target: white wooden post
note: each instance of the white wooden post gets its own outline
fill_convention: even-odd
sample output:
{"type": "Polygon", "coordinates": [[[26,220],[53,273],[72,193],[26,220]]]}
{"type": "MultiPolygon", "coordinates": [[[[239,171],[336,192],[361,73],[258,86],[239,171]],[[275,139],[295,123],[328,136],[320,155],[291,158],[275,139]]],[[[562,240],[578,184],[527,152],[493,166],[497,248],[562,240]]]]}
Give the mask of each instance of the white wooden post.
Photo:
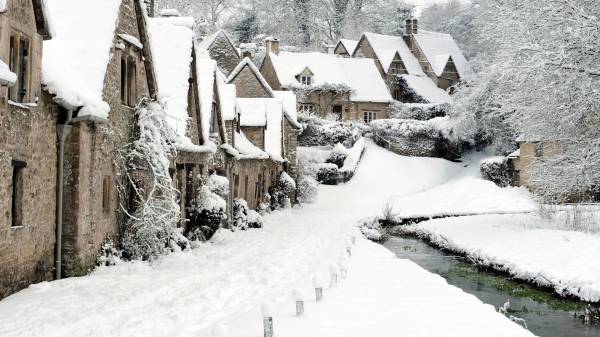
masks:
{"type": "Polygon", "coordinates": [[[262,305],[263,324],[264,328],[264,337],[273,337],[274,335],[273,322],[273,312],[272,303],[268,302],[264,302],[262,305]]]}

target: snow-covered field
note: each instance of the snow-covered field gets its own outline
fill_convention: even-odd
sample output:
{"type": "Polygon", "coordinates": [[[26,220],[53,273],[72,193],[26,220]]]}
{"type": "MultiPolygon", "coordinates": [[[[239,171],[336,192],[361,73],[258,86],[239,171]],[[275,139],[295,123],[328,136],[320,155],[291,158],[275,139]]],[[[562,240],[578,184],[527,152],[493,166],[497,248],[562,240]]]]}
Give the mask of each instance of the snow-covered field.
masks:
{"type": "Polygon", "coordinates": [[[465,254],[482,264],[506,271],[518,278],[554,288],[559,294],[572,295],[591,302],[600,301],[600,236],[572,231],[554,229],[536,214],[488,215],[438,219],[427,221],[411,227],[409,231],[426,237],[437,245],[465,254]]]}
{"type": "Polygon", "coordinates": [[[152,263],[133,262],[98,269],[88,276],[35,285],[0,302],[0,336],[208,336],[213,325],[220,322],[227,324],[232,336],[261,336],[259,306],[266,300],[276,301],[275,316],[276,333],[280,336],[405,336],[533,336],[527,332],[472,296],[446,284],[443,279],[422,269],[411,262],[394,258],[390,252],[361,238],[349,263],[350,275],[343,283],[325,294],[327,300],[319,305],[307,304],[307,316],[301,319],[292,318],[289,313],[291,289],[298,288],[308,294],[314,275],[328,281],[330,264],[338,264],[349,236],[356,231],[354,225],[363,217],[377,215],[390,197],[397,198],[432,189],[461,172],[463,166],[438,159],[399,157],[368,142],[366,152],[354,178],[350,183],[339,186],[322,186],[318,202],[299,209],[277,212],[267,217],[264,229],[233,233],[222,232],[211,242],[191,251],[172,254],[152,263]]]}

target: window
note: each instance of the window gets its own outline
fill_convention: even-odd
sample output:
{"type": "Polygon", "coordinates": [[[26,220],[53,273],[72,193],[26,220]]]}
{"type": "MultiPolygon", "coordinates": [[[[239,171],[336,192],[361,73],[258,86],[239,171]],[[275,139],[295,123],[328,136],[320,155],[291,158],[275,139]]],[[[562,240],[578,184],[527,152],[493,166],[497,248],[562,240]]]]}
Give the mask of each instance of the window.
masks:
{"type": "Polygon", "coordinates": [[[447,78],[446,81],[447,88],[448,87],[452,87],[454,85],[454,81],[451,79],[447,78]]]}
{"type": "Polygon", "coordinates": [[[369,111],[365,111],[364,114],[364,122],[367,123],[367,124],[376,119],[376,113],[374,112],[369,111]]]}
{"type": "Polygon", "coordinates": [[[249,190],[248,192],[249,184],[249,179],[248,175],[245,175],[244,182],[244,199],[248,200],[249,190]]]}
{"type": "Polygon", "coordinates": [[[27,37],[16,34],[12,34],[10,37],[10,49],[9,53],[10,57],[9,64],[10,70],[17,75],[17,84],[9,89],[9,96],[11,100],[21,103],[26,101],[28,93],[29,83],[30,47],[29,40],[27,37]]]}
{"type": "Polygon", "coordinates": [[[306,114],[314,114],[318,112],[316,107],[315,104],[301,103],[300,103],[298,107],[298,112],[306,114]]]}
{"type": "Polygon", "coordinates": [[[310,86],[312,83],[312,76],[306,75],[301,75],[301,83],[304,85],[310,86]]]}
{"type": "Polygon", "coordinates": [[[106,213],[110,212],[110,195],[111,185],[110,176],[105,176],[103,177],[102,190],[102,203],[103,211],[106,213]]]}
{"type": "Polygon", "coordinates": [[[340,120],[342,119],[342,112],[343,108],[342,105],[334,105],[332,109],[332,113],[340,120]]]}
{"type": "Polygon", "coordinates": [[[132,57],[128,58],[121,58],[121,73],[120,84],[121,103],[128,106],[132,107],[136,105],[138,100],[137,93],[137,66],[136,59],[132,57]]]}
{"type": "Polygon", "coordinates": [[[210,134],[212,134],[217,133],[219,129],[218,125],[217,112],[217,106],[216,102],[213,102],[212,105],[212,113],[210,127],[210,134]]]}
{"type": "Polygon", "coordinates": [[[239,197],[239,175],[234,175],[234,197],[239,197]]]}
{"type": "Polygon", "coordinates": [[[24,170],[27,166],[26,162],[13,160],[12,163],[12,190],[11,213],[11,217],[12,221],[11,226],[16,227],[23,226],[23,205],[24,183],[24,170]]]}
{"type": "Polygon", "coordinates": [[[390,66],[389,72],[394,75],[397,75],[402,73],[401,67],[399,63],[393,62],[390,66]]]}
{"type": "Polygon", "coordinates": [[[399,89],[394,89],[393,92],[393,96],[394,100],[401,101],[402,95],[401,90],[399,89]]]}

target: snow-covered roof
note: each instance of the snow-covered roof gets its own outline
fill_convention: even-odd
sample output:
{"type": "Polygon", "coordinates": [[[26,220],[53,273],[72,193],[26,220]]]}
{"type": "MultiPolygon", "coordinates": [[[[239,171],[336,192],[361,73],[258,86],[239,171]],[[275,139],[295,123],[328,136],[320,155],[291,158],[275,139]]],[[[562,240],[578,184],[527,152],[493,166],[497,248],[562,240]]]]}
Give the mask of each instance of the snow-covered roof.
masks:
{"type": "Polygon", "coordinates": [[[7,64],[0,60],[0,85],[5,86],[12,86],[16,83],[17,79],[17,78],[16,74],[11,71],[10,70],[7,64]]]}
{"type": "Polygon", "coordinates": [[[443,72],[450,57],[451,57],[459,74],[462,79],[467,79],[472,78],[473,72],[468,62],[453,38],[449,34],[420,30],[418,34],[414,34],[415,40],[421,50],[431,65],[436,75],[440,76],[443,72]]]}
{"type": "Polygon", "coordinates": [[[385,103],[393,100],[385,83],[382,79],[376,66],[373,59],[342,58],[337,60],[344,73],[348,84],[352,89],[350,100],[357,102],[381,102],[385,103]]]}
{"type": "MultiPolygon", "coordinates": [[[[55,34],[53,23],[49,14],[47,0],[33,0],[33,4],[35,15],[36,23],[36,27],[39,34],[43,36],[44,40],[51,39],[55,34]]],[[[7,4],[7,0],[0,0],[0,13],[5,13],[8,9],[7,4]]]]}
{"type": "Polygon", "coordinates": [[[352,55],[354,52],[358,43],[358,41],[354,40],[344,39],[340,39],[338,43],[343,45],[343,46],[350,55],[352,55]]]}
{"type": "Polygon", "coordinates": [[[426,76],[402,75],[400,76],[406,81],[408,86],[414,90],[418,95],[426,99],[431,103],[447,103],[451,102],[451,97],[443,90],[436,86],[434,82],[430,78],[426,76]]]}
{"type": "Polygon", "coordinates": [[[227,32],[221,29],[208,36],[204,37],[202,41],[197,44],[198,48],[206,50],[209,50],[216,39],[220,37],[225,37],[237,54],[239,58],[240,54],[240,50],[236,47],[232,40],[227,33],[227,32]]]}
{"type": "Polygon", "coordinates": [[[143,46],[140,40],[137,38],[131,35],[127,34],[118,34],[119,37],[123,40],[136,47],[141,50],[142,48],[143,50],[143,46]]]}
{"type": "Polygon", "coordinates": [[[53,19],[55,34],[53,39],[44,41],[44,50],[42,64],[42,82],[46,90],[55,96],[55,101],[68,109],[81,107],[78,117],[86,117],[103,120],[107,119],[110,108],[103,98],[104,79],[110,59],[110,54],[115,32],[121,0],[84,1],[78,0],[47,0],[49,14],[53,19]]]}
{"type": "Polygon", "coordinates": [[[520,157],[521,150],[519,149],[521,148],[518,149],[507,156],[509,158],[516,158],[520,157]]]}
{"type": "Polygon", "coordinates": [[[273,104],[267,104],[266,114],[267,122],[267,126],[265,132],[265,151],[274,161],[283,162],[284,160],[282,156],[282,141],[283,133],[282,126],[284,105],[280,99],[272,99],[278,101],[273,104]]]}
{"type": "Polygon", "coordinates": [[[296,87],[302,84],[295,77],[307,68],[314,74],[311,86],[317,86],[330,84],[337,85],[344,85],[350,87],[352,91],[350,99],[354,101],[381,102],[388,102],[392,100],[388,90],[372,59],[339,58],[334,55],[315,52],[307,53],[281,52],[277,54],[269,54],[280,84],[284,87],[296,87]]]}
{"type": "Polygon", "coordinates": [[[273,104],[279,104],[279,110],[281,113],[281,101],[276,99],[268,98],[237,98],[236,105],[237,103],[237,110],[240,116],[240,125],[254,127],[266,126],[267,119],[266,118],[266,112],[270,109],[274,109],[273,104]]]}
{"type": "Polygon", "coordinates": [[[389,69],[397,51],[409,74],[414,75],[425,75],[416,57],[412,53],[403,38],[399,36],[384,35],[375,33],[365,32],[363,35],[367,40],[373,49],[386,74],[389,69]]]}
{"type": "Polygon", "coordinates": [[[245,57],[236,67],[230,74],[226,81],[228,83],[232,83],[235,79],[241,72],[244,68],[248,67],[255,75],[257,79],[270,96],[274,97],[273,91],[272,89],[264,77],[257,68],[249,57],[245,57]]]}
{"type": "Polygon", "coordinates": [[[186,134],[189,117],[188,106],[189,80],[192,57],[194,19],[177,17],[165,18],[148,18],[148,33],[152,52],[158,90],[158,97],[163,103],[168,122],[180,137],[183,144],[192,144],[191,140],[186,134]]]}
{"type": "Polygon", "coordinates": [[[223,120],[228,121],[235,119],[236,115],[235,106],[237,93],[236,92],[236,86],[233,84],[228,84],[225,82],[226,78],[220,71],[217,71],[217,87],[219,95],[220,101],[221,113],[223,120]]]}
{"type": "Polygon", "coordinates": [[[0,0],[0,13],[5,13],[7,10],[8,9],[7,4],[7,0],[0,0]]]}
{"type": "Polygon", "coordinates": [[[209,142],[209,133],[212,116],[212,104],[214,100],[214,87],[217,65],[215,60],[211,59],[205,50],[197,49],[196,52],[196,65],[200,107],[200,122],[201,120],[203,142],[209,142]]]}
{"type": "Polygon", "coordinates": [[[235,156],[239,159],[268,159],[269,155],[265,152],[253,144],[246,136],[243,131],[237,132],[236,130],[235,135],[235,149],[240,153],[235,156]]]}

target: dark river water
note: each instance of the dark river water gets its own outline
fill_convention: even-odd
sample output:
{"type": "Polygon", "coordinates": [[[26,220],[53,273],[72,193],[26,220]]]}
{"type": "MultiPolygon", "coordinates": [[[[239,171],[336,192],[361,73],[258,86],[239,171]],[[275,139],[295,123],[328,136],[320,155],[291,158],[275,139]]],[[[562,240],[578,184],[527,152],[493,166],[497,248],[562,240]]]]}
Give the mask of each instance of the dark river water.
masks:
{"type": "Polygon", "coordinates": [[[473,265],[463,258],[435,248],[418,238],[405,236],[393,236],[383,244],[400,258],[409,259],[431,272],[438,274],[446,279],[448,283],[478,297],[481,301],[492,305],[497,308],[509,300],[511,305],[509,315],[524,319],[529,330],[540,337],[600,337],[600,326],[598,322],[600,309],[576,300],[561,298],[551,292],[531,286],[524,282],[508,278],[500,274],[484,270],[473,265]],[[589,324],[590,319],[597,324],[589,324]]]}

